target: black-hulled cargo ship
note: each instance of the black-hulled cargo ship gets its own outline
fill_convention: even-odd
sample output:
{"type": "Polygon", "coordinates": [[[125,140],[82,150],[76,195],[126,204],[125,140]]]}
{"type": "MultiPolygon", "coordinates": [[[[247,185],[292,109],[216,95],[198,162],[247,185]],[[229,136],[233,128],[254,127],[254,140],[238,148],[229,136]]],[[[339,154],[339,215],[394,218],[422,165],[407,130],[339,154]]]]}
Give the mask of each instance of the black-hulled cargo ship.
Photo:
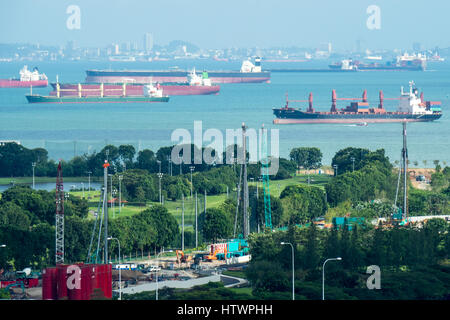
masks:
{"type": "MultiPolygon", "coordinates": [[[[176,70],[86,70],[86,83],[116,83],[131,82],[142,83],[157,82],[161,83],[170,82],[186,82],[190,71],[174,69],[176,70]]],[[[212,83],[255,83],[270,82],[270,71],[265,71],[261,70],[261,58],[256,58],[254,64],[249,61],[244,61],[240,70],[232,71],[208,71],[207,74],[212,83]]]]}
{"type": "Polygon", "coordinates": [[[276,117],[273,122],[275,124],[318,123],[366,123],[389,122],[421,122],[437,120],[442,116],[441,106],[441,102],[435,101],[424,101],[422,93],[419,97],[418,89],[414,87],[414,83],[410,81],[410,88],[409,92],[404,92],[402,86],[401,95],[398,99],[399,101],[398,110],[394,112],[389,112],[384,109],[383,104],[384,98],[382,90],[379,96],[380,102],[377,108],[370,108],[367,99],[367,92],[365,90],[361,99],[341,99],[337,98],[336,91],[332,90],[332,105],[329,112],[316,112],[313,107],[313,103],[312,94],[309,95],[309,105],[306,111],[296,108],[290,108],[288,99],[284,108],[274,108],[273,112],[276,117]],[[357,102],[352,102],[345,108],[338,110],[336,106],[337,100],[362,100],[357,102]]]}

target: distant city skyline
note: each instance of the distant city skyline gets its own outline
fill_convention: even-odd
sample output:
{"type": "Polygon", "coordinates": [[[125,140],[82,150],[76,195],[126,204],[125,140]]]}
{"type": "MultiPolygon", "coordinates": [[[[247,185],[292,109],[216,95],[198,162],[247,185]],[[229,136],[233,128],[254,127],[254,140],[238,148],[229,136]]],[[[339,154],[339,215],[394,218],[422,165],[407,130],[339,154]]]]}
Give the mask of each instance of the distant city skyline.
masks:
{"type": "Polygon", "coordinates": [[[140,46],[166,45],[173,40],[185,40],[205,49],[236,47],[317,47],[326,48],[330,42],[334,51],[356,50],[357,46],[374,50],[387,49],[411,49],[419,44],[421,48],[450,47],[450,41],[443,36],[443,30],[449,30],[450,24],[447,14],[450,4],[440,1],[429,1],[425,4],[416,0],[403,1],[377,0],[318,1],[314,2],[304,1],[229,0],[224,2],[171,0],[160,1],[86,0],[57,1],[53,0],[17,0],[12,2],[2,1],[0,5],[0,27],[4,31],[0,35],[0,43],[34,43],[63,46],[71,40],[81,47],[103,47],[113,43],[119,44],[128,43],[140,46]],[[73,5],[80,9],[79,28],[68,29],[68,21],[74,13],[67,10],[73,5]],[[370,29],[367,22],[374,17],[367,9],[374,4],[379,10],[379,29],[370,29]],[[146,34],[152,36],[144,41],[146,34]]]}

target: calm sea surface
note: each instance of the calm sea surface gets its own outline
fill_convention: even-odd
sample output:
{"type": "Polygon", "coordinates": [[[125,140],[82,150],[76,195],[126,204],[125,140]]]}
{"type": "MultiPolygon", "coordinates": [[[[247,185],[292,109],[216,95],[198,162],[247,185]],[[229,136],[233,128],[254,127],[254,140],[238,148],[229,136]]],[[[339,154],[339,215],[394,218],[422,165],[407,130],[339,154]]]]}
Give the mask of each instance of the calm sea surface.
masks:
{"type": "MultiPolygon", "coordinates": [[[[402,145],[401,124],[370,124],[366,127],[341,124],[317,124],[273,125],[272,108],[284,106],[286,91],[292,100],[303,100],[308,98],[309,92],[313,92],[315,109],[321,111],[329,110],[331,103],[331,90],[336,89],[338,97],[361,97],[363,90],[367,88],[370,106],[378,105],[378,90],[383,90],[385,97],[395,98],[399,96],[401,85],[407,90],[409,81],[414,80],[419,90],[424,92],[425,99],[442,101],[443,117],[438,121],[426,123],[412,123],[407,125],[409,157],[412,161],[418,161],[420,166],[433,166],[432,161],[437,159],[450,163],[450,122],[449,118],[450,74],[450,63],[429,63],[427,72],[401,72],[383,71],[348,73],[284,73],[272,72],[270,84],[222,84],[219,95],[205,96],[173,96],[168,103],[86,104],[28,104],[25,97],[30,89],[0,89],[0,140],[18,140],[28,148],[43,147],[49,151],[49,156],[54,159],[69,159],[73,156],[100,150],[105,144],[133,144],[137,150],[149,148],[156,152],[159,147],[173,145],[171,134],[175,128],[184,128],[192,132],[195,121],[202,121],[203,129],[217,128],[225,135],[225,130],[239,128],[244,121],[250,128],[260,128],[262,124],[269,128],[279,128],[280,155],[287,158],[291,147],[314,146],[320,148],[324,156],[323,163],[328,165],[336,151],[349,146],[375,149],[384,148],[392,161],[399,160],[402,145]]],[[[241,62],[218,62],[207,60],[174,60],[161,62],[133,62],[129,63],[84,61],[68,62],[28,62],[29,69],[36,66],[54,82],[58,74],[60,82],[84,82],[86,69],[166,69],[170,67],[191,68],[211,70],[238,70],[241,62]]],[[[265,63],[262,68],[326,68],[328,61],[297,63],[265,63]]],[[[25,63],[12,63],[0,62],[0,78],[16,77],[25,63]]],[[[51,90],[50,86],[46,88],[34,88],[32,92],[47,95],[51,90]]],[[[385,101],[385,109],[395,110],[397,101],[385,101]]],[[[306,107],[306,103],[291,103],[292,106],[306,107]]],[[[345,107],[349,102],[340,101],[338,107],[345,107]]]]}

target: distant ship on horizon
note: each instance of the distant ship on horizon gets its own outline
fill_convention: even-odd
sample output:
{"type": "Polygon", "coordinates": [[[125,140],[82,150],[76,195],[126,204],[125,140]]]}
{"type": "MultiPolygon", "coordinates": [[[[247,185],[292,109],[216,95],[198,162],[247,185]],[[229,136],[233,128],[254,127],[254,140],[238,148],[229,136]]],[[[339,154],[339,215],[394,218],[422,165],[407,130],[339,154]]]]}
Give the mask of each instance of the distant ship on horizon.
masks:
{"type": "MultiPolygon", "coordinates": [[[[383,63],[381,62],[374,62],[364,63],[360,61],[354,61],[351,59],[345,59],[339,62],[334,63],[329,65],[330,70],[331,69],[347,70],[368,71],[425,71],[427,66],[427,59],[426,55],[418,54],[408,55],[410,54],[406,53],[405,54],[398,56],[394,59],[383,63]]],[[[370,59],[373,60],[381,60],[379,59],[370,59]]]]}
{"type": "Polygon", "coordinates": [[[47,77],[44,73],[40,73],[37,67],[33,68],[33,71],[28,70],[27,64],[19,72],[21,78],[9,79],[0,79],[0,88],[19,88],[42,87],[48,87],[48,81],[47,77]]]}
{"type": "MultiPolygon", "coordinates": [[[[86,83],[121,83],[127,80],[131,80],[137,83],[148,83],[152,81],[161,83],[168,82],[186,82],[189,72],[185,70],[176,69],[172,70],[86,70],[86,83]]],[[[206,71],[212,83],[255,83],[270,82],[270,71],[263,71],[261,68],[261,58],[256,56],[254,65],[250,60],[245,60],[242,64],[241,69],[236,71],[206,71]]]]}

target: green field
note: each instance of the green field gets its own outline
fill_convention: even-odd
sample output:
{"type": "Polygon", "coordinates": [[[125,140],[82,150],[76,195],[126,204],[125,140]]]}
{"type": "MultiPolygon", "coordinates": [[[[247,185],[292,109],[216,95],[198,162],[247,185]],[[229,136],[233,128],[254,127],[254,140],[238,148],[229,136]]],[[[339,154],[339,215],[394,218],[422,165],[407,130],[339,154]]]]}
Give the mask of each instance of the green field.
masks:
{"type": "MultiPolygon", "coordinates": [[[[270,194],[278,198],[282,190],[289,185],[304,184],[308,183],[308,175],[298,175],[289,179],[270,181],[270,194]]],[[[108,215],[111,219],[126,216],[131,216],[140,212],[154,205],[158,204],[158,202],[147,202],[146,206],[124,205],[119,214],[119,207],[109,208],[108,215]]],[[[195,198],[186,197],[184,203],[184,220],[186,231],[192,230],[195,223],[195,198]]],[[[182,219],[182,209],[183,205],[182,200],[173,201],[167,200],[163,203],[170,213],[173,214],[179,224],[181,225],[182,219]]],[[[98,205],[92,205],[99,202],[100,198],[100,191],[84,192],[85,197],[91,197],[89,200],[90,204],[89,211],[90,211],[89,218],[94,219],[92,212],[97,210],[98,205]]],[[[226,194],[215,195],[207,196],[207,208],[214,208],[220,206],[226,199],[226,194]]],[[[326,183],[332,178],[328,175],[316,175],[310,175],[310,184],[323,188],[326,183]]],[[[198,195],[198,215],[204,211],[204,195],[198,195]]],[[[73,191],[69,193],[74,196],[80,197],[84,196],[82,191],[73,191]]],[[[235,189],[229,193],[229,197],[236,198],[235,189]]],[[[255,186],[256,182],[249,182],[249,186],[255,186]]],[[[263,184],[259,183],[257,187],[261,188],[263,184]]]]}

